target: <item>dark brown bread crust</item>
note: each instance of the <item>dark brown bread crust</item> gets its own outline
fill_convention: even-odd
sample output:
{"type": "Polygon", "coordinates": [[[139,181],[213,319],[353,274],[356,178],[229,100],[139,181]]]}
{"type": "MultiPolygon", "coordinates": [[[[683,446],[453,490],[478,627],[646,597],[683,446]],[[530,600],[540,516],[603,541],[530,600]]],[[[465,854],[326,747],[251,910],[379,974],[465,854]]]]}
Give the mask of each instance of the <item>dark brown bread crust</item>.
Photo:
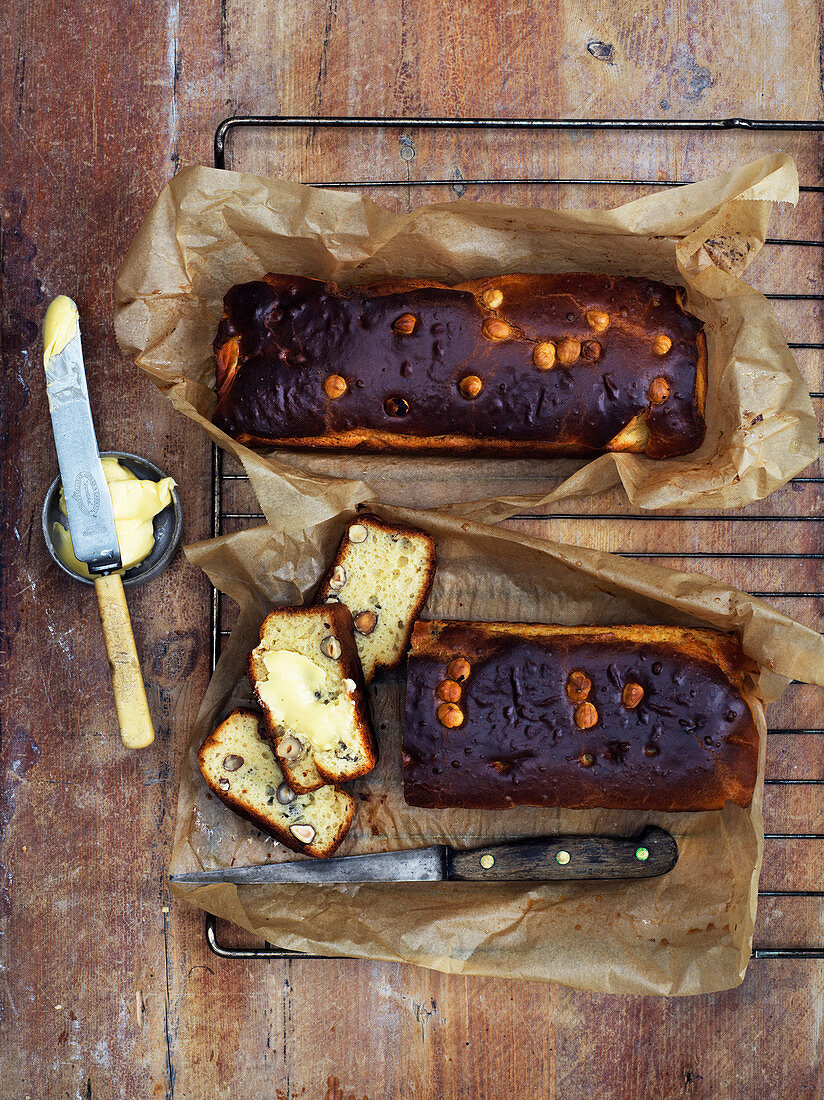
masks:
{"type": "MultiPolygon", "coordinates": [[[[396,661],[387,663],[377,661],[373,675],[382,670],[387,671],[398,666],[406,656],[414,624],[429,596],[436,571],[436,550],[434,538],[419,528],[387,523],[371,513],[359,513],[352,523],[366,523],[383,531],[417,539],[422,537],[430,543],[430,556],[427,577],[420,596],[410,615],[402,652],[396,661]]],[[[316,597],[316,602],[321,603],[332,593],[331,578],[335,568],[342,563],[349,541],[348,532],[350,524],[339,545],[336,555],[328,572],[321,582],[316,597]]]]}
{"type": "Polygon", "coordinates": [[[348,816],[342,821],[338,832],[331,843],[322,851],[313,844],[302,844],[296,841],[287,828],[281,829],[259,814],[239,801],[230,791],[225,792],[213,783],[204,769],[204,758],[212,743],[219,740],[223,725],[239,717],[250,717],[257,721],[261,737],[264,733],[265,727],[262,716],[246,708],[237,708],[218,728],[206,737],[198,753],[198,762],[206,782],[212,792],[235,813],[275,839],[289,849],[304,855],[308,854],[316,858],[329,858],[340,845],[348,833],[354,814],[354,801],[350,804],[348,816]]]}
{"type": "Polygon", "coordinates": [[[731,636],[714,631],[649,626],[568,628],[535,624],[478,624],[454,622],[418,622],[414,630],[408,672],[403,758],[405,801],[412,806],[500,808],[522,805],[677,811],[721,809],[728,799],[745,807],[751,803],[758,765],[758,734],[754,718],[741,690],[745,677],[754,667],[731,636]],[[448,679],[447,668],[456,657],[465,657],[470,669],[455,703],[459,714],[442,712],[451,729],[438,718],[438,686],[448,679]],[[643,689],[643,697],[630,708],[622,697],[629,684],[643,689]],[[583,681],[568,679],[575,672],[585,674],[583,681]]]}
{"type": "MultiPolygon", "coordinates": [[[[328,614],[333,633],[340,642],[342,649],[340,660],[343,675],[356,683],[356,690],[354,694],[356,723],[361,737],[364,760],[360,767],[349,770],[344,779],[331,774],[315,761],[315,767],[322,780],[310,786],[302,783],[297,773],[282,756],[278,750],[281,737],[258,693],[257,682],[258,678],[254,665],[254,653],[250,654],[247,663],[247,673],[255,698],[262,708],[267,738],[274,748],[279,764],[290,787],[298,793],[308,793],[326,783],[334,785],[361,777],[371,771],[377,763],[378,751],[372,732],[365,700],[365,685],[355,637],[352,617],[348,608],[342,604],[323,606],[324,613],[328,614]]],[[[277,608],[278,615],[288,614],[296,617],[317,614],[320,608],[298,606],[290,608],[277,608]]],[[[264,638],[266,623],[265,619],[260,628],[261,640],[264,638]]]]}
{"type": "Polygon", "coordinates": [[[612,450],[644,451],[651,459],[686,454],[703,442],[706,383],[706,346],[701,322],[681,308],[679,290],[649,280],[589,274],[507,275],[471,281],[452,288],[425,280],[405,280],[347,288],[301,276],[273,275],[231,288],[224,300],[224,311],[215,342],[218,403],[213,422],[239,441],[255,445],[372,451],[585,456],[612,450]],[[544,340],[559,347],[553,368],[540,370],[533,361],[536,345],[544,340]],[[649,434],[629,441],[616,437],[640,415],[649,434]],[[502,340],[485,334],[486,321],[506,321],[512,332],[502,340]],[[560,340],[574,338],[572,361],[562,364],[560,340]],[[459,386],[469,375],[481,391],[466,397],[459,386]],[[412,332],[398,331],[395,324],[403,317],[414,319],[412,332]],[[655,337],[671,340],[670,348],[656,354],[655,337]],[[488,305],[490,290],[504,295],[494,309],[488,305]],[[345,391],[337,396],[329,376],[345,391]],[[609,319],[601,330],[598,313],[609,319]]]}

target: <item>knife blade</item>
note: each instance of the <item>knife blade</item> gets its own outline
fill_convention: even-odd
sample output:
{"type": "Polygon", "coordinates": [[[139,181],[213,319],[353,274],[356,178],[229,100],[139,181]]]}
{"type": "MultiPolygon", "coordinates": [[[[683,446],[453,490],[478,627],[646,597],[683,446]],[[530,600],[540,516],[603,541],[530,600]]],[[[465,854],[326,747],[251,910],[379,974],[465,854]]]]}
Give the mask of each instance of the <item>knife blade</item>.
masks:
{"type": "Polygon", "coordinates": [[[666,873],[675,866],[678,856],[677,843],[669,833],[657,827],[649,827],[636,837],[570,835],[518,841],[465,850],[457,850],[445,845],[416,849],[322,860],[303,861],[238,868],[220,868],[170,876],[170,882],[197,886],[221,883],[240,885],[279,884],[323,884],[430,881],[561,881],[653,878],[666,873]]]}
{"type": "Polygon", "coordinates": [[[91,573],[104,574],[120,568],[121,562],[111,498],[100,458],[90,406],[82,349],[77,306],[69,297],[61,295],[50,304],[44,323],[44,364],[47,394],[71,537],[77,559],[86,563],[91,573]]]}
{"type": "Polygon", "coordinates": [[[45,315],[43,330],[43,357],[47,395],[71,538],[77,559],[86,563],[93,577],[110,668],[121,739],[126,748],[141,748],[153,743],[154,733],[120,574],[121,560],[111,497],[100,458],[91,411],[79,328],[79,312],[73,300],[62,294],[51,303],[45,315]]]}

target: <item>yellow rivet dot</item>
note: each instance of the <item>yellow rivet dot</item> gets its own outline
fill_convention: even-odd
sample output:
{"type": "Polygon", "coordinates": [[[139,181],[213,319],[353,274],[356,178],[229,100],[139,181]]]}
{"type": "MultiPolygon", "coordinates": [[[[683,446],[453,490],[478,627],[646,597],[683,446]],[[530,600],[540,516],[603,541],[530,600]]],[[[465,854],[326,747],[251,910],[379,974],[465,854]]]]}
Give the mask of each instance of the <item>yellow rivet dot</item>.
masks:
{"type": "Polygon", "coordinates": [[[638,860],[643,862],[648,859],[650,854],[648,849],[642,846],[636,849],[635,855],[638,860]]]}
{"type": "Polygon", "coordinates": [[[495,862],[494,857],[490,854],[486,853],[480,857],[480,866],[485,870],[492,868],[495,862]]]}
{"type": "Polygon", "coordinates": [[[567,865],[570,861],[571,858],[569,852],[561,850],[556,853],[555,859],[559,865],[567,865]]]}

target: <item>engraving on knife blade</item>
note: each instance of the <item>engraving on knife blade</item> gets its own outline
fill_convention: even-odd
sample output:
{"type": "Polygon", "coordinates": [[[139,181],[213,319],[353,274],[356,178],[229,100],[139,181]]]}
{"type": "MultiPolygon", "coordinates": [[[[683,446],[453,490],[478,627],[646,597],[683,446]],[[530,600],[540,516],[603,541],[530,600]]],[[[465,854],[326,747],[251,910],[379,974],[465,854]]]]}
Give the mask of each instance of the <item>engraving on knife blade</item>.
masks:
{"type": "Polygon", "coordinates": [[[74,490],[71,495],[83,513],[92,519],[97,516],[100,508],[101,498],[99,486],[94,478],[86,471],[80,471],[76,476],[74,490]]]}

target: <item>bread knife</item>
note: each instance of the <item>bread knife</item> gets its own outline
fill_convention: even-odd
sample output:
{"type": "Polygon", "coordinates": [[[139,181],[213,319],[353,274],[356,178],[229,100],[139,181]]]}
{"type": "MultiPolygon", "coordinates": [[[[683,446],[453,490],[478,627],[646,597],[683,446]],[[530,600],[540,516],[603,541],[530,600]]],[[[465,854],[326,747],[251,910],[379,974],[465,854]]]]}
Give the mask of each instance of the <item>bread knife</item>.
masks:
{"type": "Polygon", "coordinates": [[[90,406],[80,335],[77,305],[64,295],[51,302],[44,323],[44,364],[46,388],[71,537],[77,559],[86,563],[94,581],[109,663],[121,737],[127,748],[141,748],[153,743],[154,734],[120,574],[121,560],[110,493],[101,462],[90,406]]]}
{"type": "Polygon", "coordinates": [[[280,884],[316,884],[433,881],[561,881],[653,878],[669,872],[676,864],[678,857],[677,843],[669,833],[657,827],[649,827],[636,837],[573,835],[523,840],[466,850],[457,850],[445,845],[401,851],[319,860],[289,862],[249,867],[221,868],[169,876],[172,883],[197,886],[221,883],[241,885],[280,884]]]}

